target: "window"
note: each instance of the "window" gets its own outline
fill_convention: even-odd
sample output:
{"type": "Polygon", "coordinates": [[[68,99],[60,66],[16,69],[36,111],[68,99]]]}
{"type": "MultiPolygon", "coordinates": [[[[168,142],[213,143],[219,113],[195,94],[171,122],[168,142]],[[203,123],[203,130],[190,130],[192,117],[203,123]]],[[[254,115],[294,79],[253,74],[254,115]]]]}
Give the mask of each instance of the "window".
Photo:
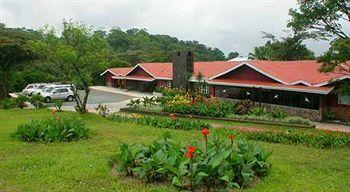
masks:
{"type": "Polygon", "coordinates": [[[203,84],[201,85],[200,86],[200,92],[204,94],[209,94],[209,85],[207,84],[203,84]]]}
{"type": "Polygon", "coordinates": [[[69,91],[66,89],[61,89],[60,92],[63,93],[67,93],[69,91]]]}
{"type": "Polygon", "coordinates": [[[350,105],[350,95],[344,95],[338,94],[338,104],[346,105],[350,105]]]}
{"type": "Polygon", "coordinates": [[[171,81],[167,81],[166,84],[166,86],[170,88],[171,86],[172,81],[171,83],[171,81]]]}

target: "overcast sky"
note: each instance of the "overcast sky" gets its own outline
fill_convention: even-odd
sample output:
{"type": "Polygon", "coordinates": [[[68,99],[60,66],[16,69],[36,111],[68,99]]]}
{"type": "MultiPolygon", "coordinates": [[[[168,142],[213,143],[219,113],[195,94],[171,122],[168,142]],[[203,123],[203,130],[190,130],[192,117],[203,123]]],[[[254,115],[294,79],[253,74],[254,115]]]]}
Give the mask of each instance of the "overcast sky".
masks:
{"type": "MultiPolygon", "coordinates": [[[[209,46],[218,48],[227,53],[231,51],[237,51],[242,55],[246,55],[253,50],[254,47],[264,44],[265,40],[261,38],[261,31],[269,32],[279,36],[285,34],[281,31],[286,29],[286,24],[289,18],[288,13],[289,8],[296,8],[296,0],[243,0],[221,1],[195,1],[191,0],[183,1],[137,1],[87,0],[83,1],[73,0],[60,1],[16,0],[1,0],[0,21],[11,27],[23,27],[37,29],[47,24],[61,27],[61,23],[63,19],[70,19],[92,25],[99,29],[108,30],[113,27],[119,27],[124,30],[131,28],[146,28],[150,33],[171,35],[183,40],[196,40],[209,46]]],[[[306,45],[318,55],[328,48],[328,42],[308,41],[306,45]]]]}

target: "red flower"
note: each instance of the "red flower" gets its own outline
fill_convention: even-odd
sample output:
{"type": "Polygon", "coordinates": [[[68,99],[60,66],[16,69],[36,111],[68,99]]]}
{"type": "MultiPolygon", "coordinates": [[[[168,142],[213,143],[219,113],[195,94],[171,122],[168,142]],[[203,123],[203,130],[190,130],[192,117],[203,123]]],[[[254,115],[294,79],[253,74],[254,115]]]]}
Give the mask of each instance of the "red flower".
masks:
{"type": "Polygon", "coordinates": [[[188,146],[188,150],[185,156],[187,157],[185,158],[191,158],[189,159],[193,158],[193,154],[195,153],[196,149],[194,146],[188,146]]]}
{"type": "Polygon", "coordinates": [[[230,140],[234,140],[235,136],[234,134],[230,134],[229,137],[230,140]]]}
{"type": "Polygon", "coordinates": [[[208,129],[204,128],[202,128],[201,133],[205,136],[209,135],[209,133],[210,133],[208,129]]]}

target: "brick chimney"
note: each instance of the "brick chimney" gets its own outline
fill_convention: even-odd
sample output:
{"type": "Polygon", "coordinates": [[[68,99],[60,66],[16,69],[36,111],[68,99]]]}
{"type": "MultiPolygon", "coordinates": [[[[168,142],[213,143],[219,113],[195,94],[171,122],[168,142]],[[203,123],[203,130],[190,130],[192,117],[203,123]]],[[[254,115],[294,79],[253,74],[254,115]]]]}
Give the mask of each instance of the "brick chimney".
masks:
{"type": "Polygon", "coordinates": [[[189,85],[188,81],[191,76],[192,78],[192,75],[194,71],[194,57],[193,52],[189,51],[180,51],[176,53],[176,54],[173,58],[173,81],[172,83],[174,88],[177,88],[182,89],[187,91],[189,89],[189,85]]]}

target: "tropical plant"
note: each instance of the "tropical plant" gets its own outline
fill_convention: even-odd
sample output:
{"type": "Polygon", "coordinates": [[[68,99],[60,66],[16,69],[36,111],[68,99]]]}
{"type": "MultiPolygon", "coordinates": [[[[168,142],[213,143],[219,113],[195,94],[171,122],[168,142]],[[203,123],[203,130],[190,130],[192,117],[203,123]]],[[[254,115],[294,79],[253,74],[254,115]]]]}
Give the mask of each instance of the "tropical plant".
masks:
{"type": "Polygon", "coordinates": [[[245,140],[234,141],[234,134],[225,134],[224,139],[222,138],[223,134],[217,130],[212,133],[206,129],[202,129],[205,143],[205,148],[201,149],[200,145],[196,142],[192,142],[186,147],[179,145],[179,143],[172,140],[169,133],[165,133],[163,137],[149,145],[139,144],[122,144],[115,162],[119,171],[128,176],[135,176],[146,182],[170,182],[175,186],[181,189],[194,191],[195,189],[209,191],[213,189],[230,189],[240,187],[247,187],[255,178],[266,176],[268,173],[271,165],[266,161],[271,153],[266,152],[262,147],[254,143],[250,143],[245,140]]]}
{"type": "Polygon", "coordinates": [[[110,110],[109,109],[107,105],[105,105],[99,104],[95,109],[98,113],[100,115],[103,117],[106,117],[108,114],[110,110]]]}
{"type": "Polygon", "coordinates": [[[19,95],[15,98],[14,97],[13,102],[15,106],[20,108],[21,109],[22,109],[27,106],[26,102],[28,101],[28,97],[24,95],[21,94],[19,95]]]}
{"type": "Polygon", "coordinates": [[[62,107],[64,102],[64,100],[58,99],[53,101],[55,109],[58,111],[62,111],[62,107]]]}
{"type": "Polygon", "coordinates": [[[88,128],[86,128],[83,122],[80,118],[72,118],[62,117],[56,116],[55,111],[52,111],[53,117],[41,120],[32,120],[28,123],[23,124],[19,125],[16,131],[13,136],[19,140],[27,142],[45,142],[43,143],[52,142],[68,142],[86,138],[89,136],[90,132],[88,128]]]}
{"type": "Polygon", "coordinates": [[[235,103],[235,113],[241,115],[248,114],[250,111],[252,107],[252,105],[251,101],[247,100],[240,100],[235,103]]]}
{"type": "Polygon", "coordinates": [[[29,98],[29,102],[37,109],[43,108],[46,107],[45,102],[45,100],[43,96],[39,95],[34,95],[29,98]]]}

